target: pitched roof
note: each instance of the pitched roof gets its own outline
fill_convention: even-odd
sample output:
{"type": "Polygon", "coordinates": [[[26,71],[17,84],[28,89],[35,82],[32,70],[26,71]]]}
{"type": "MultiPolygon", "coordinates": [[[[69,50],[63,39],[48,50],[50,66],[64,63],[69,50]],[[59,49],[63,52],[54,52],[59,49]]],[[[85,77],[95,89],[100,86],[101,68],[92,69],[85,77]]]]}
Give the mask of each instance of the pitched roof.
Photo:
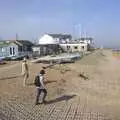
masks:
{"type": "Polygon", "coordinates": [[[54,38],[55,38],[65,39],[70,38],[71,40],[72,36],[68,34],[47,34],[53,37],[54,38]]]}
{"type": "Polygon", "coordinates": [[[0,47],[4,47],[10,45],[8,44],[14,43],[20,46],[27,45],[31,46],[35,45],[31,42],[27,40],[7,40],[5,41],[0,41],[0,47]]]}
{"type": "Polygon", "coordinates": [[[29,45],[30,46],[35,45],[33,43],[27,40],[17,40],[14,42],[18,44],[21,45],[19,44],[24,45],[29,45]]]}

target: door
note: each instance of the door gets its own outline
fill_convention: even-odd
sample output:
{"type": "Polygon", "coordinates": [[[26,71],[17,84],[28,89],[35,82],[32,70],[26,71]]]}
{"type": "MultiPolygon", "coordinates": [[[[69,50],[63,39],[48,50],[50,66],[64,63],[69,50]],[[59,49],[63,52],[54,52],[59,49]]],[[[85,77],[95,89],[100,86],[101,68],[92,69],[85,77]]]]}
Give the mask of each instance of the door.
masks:
{"type": "Polygon", "coordinates": [[[15,48],[14,47],[10,47],[10,56],[14,56],[15,54],[15,48]]]}

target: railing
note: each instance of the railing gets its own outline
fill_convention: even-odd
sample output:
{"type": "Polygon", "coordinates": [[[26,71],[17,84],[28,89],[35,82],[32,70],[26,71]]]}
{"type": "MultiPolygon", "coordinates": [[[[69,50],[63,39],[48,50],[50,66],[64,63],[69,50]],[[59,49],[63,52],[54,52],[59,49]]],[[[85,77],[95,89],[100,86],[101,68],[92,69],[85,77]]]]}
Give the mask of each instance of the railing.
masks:
{"type": "Polygon", "coordinates": [[[32,54],[32,52],[19,52],[18,55],[10,55],[7,53],[0,53],[0,57],[13,57],[18,56],[16,57],[23,56],[27,56],[28,54],[28,56],[32,54]]]}
{"type": "Polygon", "coordinates": [[[19,51],[18,56],[22,56],[31,55],[33,53],[31,52],[25,51],[27,52],[20,52],[19,51]]]}

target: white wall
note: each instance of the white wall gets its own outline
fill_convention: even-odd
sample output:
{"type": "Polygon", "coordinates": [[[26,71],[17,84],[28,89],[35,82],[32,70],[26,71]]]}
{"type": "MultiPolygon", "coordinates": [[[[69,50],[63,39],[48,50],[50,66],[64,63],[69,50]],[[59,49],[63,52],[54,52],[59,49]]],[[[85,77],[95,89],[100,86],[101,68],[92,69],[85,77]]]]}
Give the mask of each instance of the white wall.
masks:
{"type": "Polygon", "coordinates": [[[61,48],[63,48],[66,52],[67,50],[67,46],[71,47],[70,48],[69,50],[72,52],[74,52],[77,51],[75,52],[79,51],[77,52],[86,51],[88,50],[88,44],[84,43],[80,44],[82,43],[77,43],[79,44],[60,44],[61,48]],[[83,49],[83,47],[84,47],[84,48],[83,49]],[[78,49],[75,49],[76,48],[78,49]]]}
{"type": "Polygon", "coordinates": [[[40,47],[32,47],[32,50],[35,51],[40,51],[40,47]]]}
{"type": "Polygon", "coordinates": [[[41,55],[40,54],[41,50],[40,52],[40,46],[35,47],[37,46],[33,47],[32,46],[33,53],[41,55]]]}

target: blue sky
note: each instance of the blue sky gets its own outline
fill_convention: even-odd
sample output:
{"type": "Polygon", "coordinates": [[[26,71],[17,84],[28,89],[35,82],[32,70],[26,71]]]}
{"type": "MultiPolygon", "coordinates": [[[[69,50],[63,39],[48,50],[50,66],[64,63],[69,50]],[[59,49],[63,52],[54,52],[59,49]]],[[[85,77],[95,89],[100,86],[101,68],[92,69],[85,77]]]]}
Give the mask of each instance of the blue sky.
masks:
{"type": "Polygon", "coordinates": [[[4,39],[15,39],[15,34],[18,33],[19,35],[19,39],[28,39],[30,40],[39,38],[39,37],[45,33],[69,33],[76,37],[79,37],[80,35],[85,36],[83,35],[91,36],[94,38],[95,42],[97,45],[101,45],[113,47],[116,46],[120,46],[120,34],[119,30],[120,26],[120,1],[118,0],[0,0],[0,37],[4,39]],[[81,33],[78,32],[81,31],[81,33]]]}

